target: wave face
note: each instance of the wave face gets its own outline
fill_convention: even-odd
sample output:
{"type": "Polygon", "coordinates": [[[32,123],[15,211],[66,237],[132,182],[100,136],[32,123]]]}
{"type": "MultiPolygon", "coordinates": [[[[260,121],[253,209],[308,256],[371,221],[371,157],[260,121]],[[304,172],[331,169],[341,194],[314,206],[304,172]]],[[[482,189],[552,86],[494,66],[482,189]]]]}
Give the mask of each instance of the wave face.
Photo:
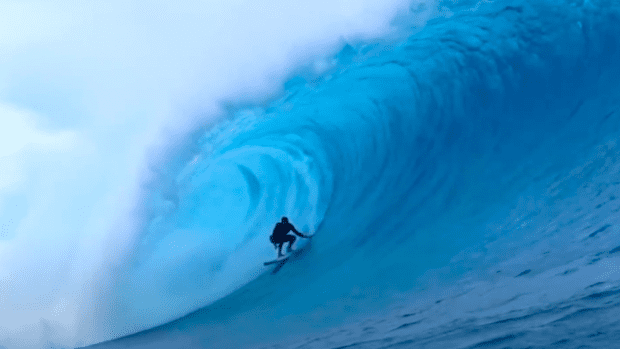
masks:
{"type": "MultiPolygon", "coordinates": [[[[404,297],[424,295],[434,301],[458,280],[485,277],[491,290],[498,284],[498,268],[506,275],[527,268],[532,292],[544,283],[536,275],[607,245],[594,242],[585,247],[570,245],[577,233],[574,225],[556,223],[588,195],[582,189],[584,183],[609,180],[611,165],[619,159],[615,141],[619,126],[620,74],[620,6],[616,1],[501,1],[451,5],[451,16],[435,18],[422,30],[404,39],[346,46],[329,72],[312,80],[299,77],[288,82],[286,95],[264,107],[239,108],[214,126],[196,131],[171,158],[166,174],[152,180],[144,193],[151,217],[128,262],[133,266],[118,274],[106,297],[118,300],[118,313],[101,315],[100,331],[117,336],[145,329],[194,310],[206,302],[214,302],[175,321],[93,347],[101,348],[176,347],[247,347],[306,333],[327,333],[329,329],[377,314],[404,297]],[[276,275],[261,264],[275,255],[268,240],[273,224],[284,214],[301,230],[316,233],[307,255],[285,265],[276,275]],[[550,259],[534,253],[533,242],[556,241],[547,248],[550,259]],[[529,251],[533,258],[514,257],[529,251]],[[513,257],[522,263],[504,264],[513,257]]],[[[520,332],[486,343],[486,347],[505,346],[508,341],[527,337],[520,332]]],[[[581,223],[584,227],[595,203],[581,203],[581,223]]],[[[433,316],[447,319],[457,311],[450,308],[433,316]]],[[[596,215],[603,222],[614,213],[596,215]]],[[[559,290],[550,290],[551,299],[559,297],[559,290]]],[[[374,348],[391,342],[385,341],[367,345],[374,348]]],[[[348,342],[333,340],[322,347],[348,342]]],[[[592,272],[580,278],[594,281],[592,272]]],[[[468,300],[472,307],[483,298],[468,300]]],[[[526,301],[522,307],[534,306],[535,301],[526,301]]]]}

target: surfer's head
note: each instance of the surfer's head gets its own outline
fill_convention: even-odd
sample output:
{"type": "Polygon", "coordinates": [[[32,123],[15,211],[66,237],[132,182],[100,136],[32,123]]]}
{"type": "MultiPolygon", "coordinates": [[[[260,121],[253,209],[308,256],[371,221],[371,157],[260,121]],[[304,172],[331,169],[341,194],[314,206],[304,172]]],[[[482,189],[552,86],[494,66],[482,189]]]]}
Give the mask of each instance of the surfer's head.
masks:
{"type": "Polygon", "coordinates": [[[286,217],[282,217],[282,223],[288,223],[288,218],[286,217]]]}

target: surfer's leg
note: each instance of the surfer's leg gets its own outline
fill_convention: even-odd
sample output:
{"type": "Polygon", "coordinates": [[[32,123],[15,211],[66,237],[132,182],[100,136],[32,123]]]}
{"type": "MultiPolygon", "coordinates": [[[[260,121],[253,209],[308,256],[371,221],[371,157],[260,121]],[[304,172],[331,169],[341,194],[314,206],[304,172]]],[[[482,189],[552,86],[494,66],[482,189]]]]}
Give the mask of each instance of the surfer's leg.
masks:
{"type": "Polygon", "coordinates": [[[296,239],[295,236],[290,235],[286,235],[287,239],[286,241],[290,243],[289,244],[287,248],[287,252],[292,252],[292,246],[296,239]]]}

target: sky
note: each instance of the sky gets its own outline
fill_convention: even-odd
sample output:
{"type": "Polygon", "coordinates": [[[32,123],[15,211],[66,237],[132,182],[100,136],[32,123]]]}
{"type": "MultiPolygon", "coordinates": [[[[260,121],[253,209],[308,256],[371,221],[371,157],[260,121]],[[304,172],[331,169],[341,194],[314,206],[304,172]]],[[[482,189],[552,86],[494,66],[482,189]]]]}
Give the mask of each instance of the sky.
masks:
{"type": "MultiPolygon", "coordinates": [[[[70,341],[77,336],[77,321],[85,305],[94,302],[88,289],[116,263],[131,245],[136,228],[132,223],[141,182],[147,175],[152,161],[196,126],[206,124],[222,113],[222,101],[259,102],[281,92],[283,83],[299,65],[310,63],[319,73],[324,59],[347,43],[384,35],[394,29],[389,25],[394,16],[419,9],[420,0],[410,5],[409,1],[329,0],[300,1],[278,0],[244,1],[186,1],[181,4],[161,1],[79,1],[0,1],[0,278],[2,282],[0,296],[0,339],[19,338],[27,345],[47,324],[55,329],[53,335],[70,341]]],[[[419,19],[422,23],[436,7],[429,1],[419,19]]]]}

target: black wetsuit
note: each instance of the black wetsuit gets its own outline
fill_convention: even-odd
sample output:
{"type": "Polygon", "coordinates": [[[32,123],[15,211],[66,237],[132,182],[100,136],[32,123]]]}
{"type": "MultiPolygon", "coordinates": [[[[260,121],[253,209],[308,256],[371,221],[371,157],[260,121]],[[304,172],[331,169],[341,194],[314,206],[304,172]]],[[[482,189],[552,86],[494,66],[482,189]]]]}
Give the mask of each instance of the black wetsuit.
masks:
{"type": "Polygon", "coordinates": [[[275,244],[282,244],[290,241],[290,247],[296,239],[294,235],[288,235],[288,232],[291,231],[298,236],[303,237],[303,235],[297,231],[293,225],[287,222],[286,223],[281,222],[277,223],[271,236],[271,241],[275,244]]]}

